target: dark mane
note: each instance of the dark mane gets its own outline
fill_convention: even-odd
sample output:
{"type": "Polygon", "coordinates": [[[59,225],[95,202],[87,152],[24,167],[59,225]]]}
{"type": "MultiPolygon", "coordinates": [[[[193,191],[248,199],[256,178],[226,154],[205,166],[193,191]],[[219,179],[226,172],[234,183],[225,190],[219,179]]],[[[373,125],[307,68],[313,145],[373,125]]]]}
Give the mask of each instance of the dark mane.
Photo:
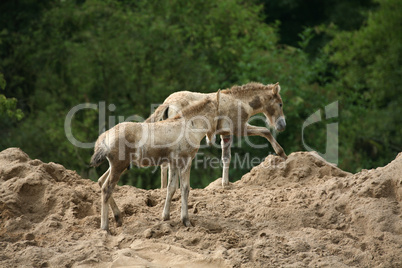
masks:
{"type": "Polygon", "coordinates": [[[271,84],[265,85],[261,83],[255,82],[251,82],[240,86],[236,85],[233,86],[229,89],[222,90],[221,92],[225,94],[230,94],[241,95],[249,93],[251,91],[264,91],[266,90],[274,87],[274,84],[271,84]]]}

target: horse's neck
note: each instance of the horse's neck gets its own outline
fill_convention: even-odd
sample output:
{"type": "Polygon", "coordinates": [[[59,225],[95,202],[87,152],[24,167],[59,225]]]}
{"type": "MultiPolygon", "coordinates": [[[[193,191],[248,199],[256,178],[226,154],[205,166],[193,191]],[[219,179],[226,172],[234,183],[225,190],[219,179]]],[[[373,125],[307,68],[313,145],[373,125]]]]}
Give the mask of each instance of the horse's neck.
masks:
{"type": "Polygon", "coordinates": [[[242,105],[248,107],[248,111],[250,112],[250,116],[263,112],[264,107],[266,102],[269,97],[270,99],[270,95],[268,92],[260,91],[255,91],[249,90],[248,92],[244,92],[244,94],[233,94],[232,97],[238,101],[240,101],[242,105]]]}

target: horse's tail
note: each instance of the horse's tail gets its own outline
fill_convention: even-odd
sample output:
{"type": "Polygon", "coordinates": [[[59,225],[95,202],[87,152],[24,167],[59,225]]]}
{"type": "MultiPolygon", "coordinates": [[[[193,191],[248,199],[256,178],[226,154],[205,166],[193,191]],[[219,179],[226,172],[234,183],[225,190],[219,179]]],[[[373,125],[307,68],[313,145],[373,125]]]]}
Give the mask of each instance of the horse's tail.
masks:
{"type": "Polygon", "coordinates": [[[150,117],[145,120],[145,123],[149,123],[156,122],[167,119],[168,117],[169,104],[167,103],[163,103],[158,107],[150,117]]]}
{"type": "Polygon", "coordinates": [[[104,138],[105,136],[101,136],[96,143],[95,145],[95,149],[94,153],[91,158],[90,166],[95,167],[99,166],[106,158],[106,157],[109,152],[109,150],[106,145],[104,141],[104,138]],[[99,140],[99,139],[103,138],[102,140],[99,140]]]}

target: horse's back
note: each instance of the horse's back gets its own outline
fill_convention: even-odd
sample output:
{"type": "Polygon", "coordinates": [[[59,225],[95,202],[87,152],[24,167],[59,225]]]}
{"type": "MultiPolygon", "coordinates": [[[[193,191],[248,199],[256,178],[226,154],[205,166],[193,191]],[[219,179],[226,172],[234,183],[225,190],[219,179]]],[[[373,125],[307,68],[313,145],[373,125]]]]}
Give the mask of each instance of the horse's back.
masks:
{"type": "Polygon", "coordinates": [[[172,117],[178,113],[183,109],[188,106],[194,104],[194,103],[205,99],[209,96],[216,93],[205,93],[186,91],[180,91],[172,94],[164,101],[164,104],[169,104],[169,108],[170,110],[168,114],[168,118],[172,117]]]}

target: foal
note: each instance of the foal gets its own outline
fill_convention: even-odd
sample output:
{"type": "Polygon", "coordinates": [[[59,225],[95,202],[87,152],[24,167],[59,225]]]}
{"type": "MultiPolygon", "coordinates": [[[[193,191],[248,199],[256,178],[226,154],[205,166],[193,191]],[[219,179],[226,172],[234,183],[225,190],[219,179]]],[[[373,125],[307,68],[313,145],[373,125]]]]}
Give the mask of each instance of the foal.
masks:
{"type": "MultiPolygon", "coordinates": [[[[283,111],[283,103],[280,94],[280,88],[279,83],[264,85],[260,83],[253,82],[240,86],[233,86],[231,89],[223,90],[220,99],[220,109],[219,114],[221,119],[218,124],[217,133],[221,135],[222,158],[223,166],[222,185],[225,186],[229,184],[229,168],[231,157],[231,153],[232,135],[241,136],[261,136],[266,138],[271,144],[276,153],[283,158],[287,158],[283,149],[275,139],[267,128],[254,126],[247,123],[251,116],[259,113],[263,113],[270,125],[275,127],[277,131],[282,131],[286,128],[286,123],[283,111]]],[[[216,93],[203,94],[203,93],[184,91],[180,91],[170,95],[155,111],[145,122],[154,122],[167,119],[173,117],[179,112],[186,107],[197,101],[207,98],[214,98],[216,93]]],[[[167,174],[167,165],[161,165],[161,184],[162,188],[166,188],[167,174]]]]}
{"type": "Polygon", "coordinates": [[[205,98],[189,106],[179,114],[170,119],[153,123],[137,123],[127,122],[121,123],[100,135],[95,144],[95,152],[91,159],[91,166],[98,166],[107,158],[110,168],[97,180],[102,189],[101,229],[108,230],[108,203],[111,207],[118,226],[122,225],[121,214],[111,195],[123,171],[133,163],[138,166],[158,166],[162,164],[168,164],[171,168],[165,205],[162,216],[164,221],[170,218],[170,204],[180,177],[181,195],[182,202],[181,211],[181,220],[185,226],[191,226],[188,214],[188,200],[191,163],[197,152],[204,136],[211,138],[216,130],[216,119],[218,115],[219,99],[219,91],[214,98],[205,98]]]}

